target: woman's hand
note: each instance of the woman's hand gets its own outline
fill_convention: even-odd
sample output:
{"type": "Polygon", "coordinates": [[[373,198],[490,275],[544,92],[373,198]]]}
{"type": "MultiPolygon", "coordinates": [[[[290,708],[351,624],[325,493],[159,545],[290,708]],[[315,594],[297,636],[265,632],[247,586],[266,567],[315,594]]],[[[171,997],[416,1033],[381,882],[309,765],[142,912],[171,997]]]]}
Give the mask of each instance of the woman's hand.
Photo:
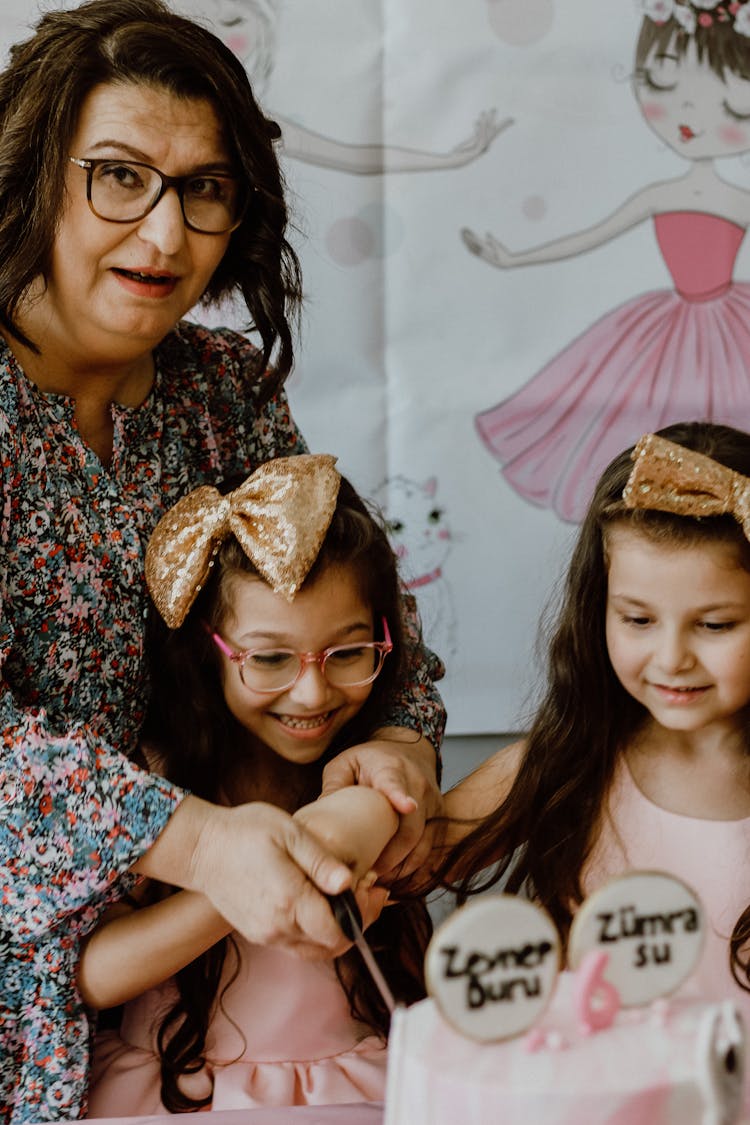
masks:
{"type": "Polygon", "coordinates": [[[431,743],[424,738],[414,739],[414,732],[409,732],[410,740],[403,739],[405,732],[397,728],[380,731],[380,738],[348,749],[340,754],[326,766],[323,776],[323,795],[351,785],[369,786],[385,795],[400,818],[398,829],[373,866],[384,880],[405,876],[419,867],[429,852],[432,841],[424,837],[425,823],[429,818],[441,815],[442,798],[436,777],[436,753],[431,743]]]}
{"type": "Polygon", "coordinates": [[[171,818],[163,832],[135,866],[136,871],[168,883],[204,893],[229,923],[253,943],[279,945],[307,958],[331,958],[342,949],[342,935],[324,895],[338,893],[351,886],[354,877],[348,867],[332,856],[304,826],[276,807],[259,802],[228,808],[215,806],[189,795],[171,818]]]}

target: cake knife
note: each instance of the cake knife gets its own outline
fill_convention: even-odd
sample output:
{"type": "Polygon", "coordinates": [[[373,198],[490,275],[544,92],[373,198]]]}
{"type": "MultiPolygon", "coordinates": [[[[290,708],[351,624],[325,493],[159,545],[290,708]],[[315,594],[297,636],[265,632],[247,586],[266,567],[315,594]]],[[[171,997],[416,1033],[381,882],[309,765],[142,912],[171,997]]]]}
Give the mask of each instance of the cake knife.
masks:
{"type": "Polygon", "coordinates": [[[338,925],[347,938],[353,942],[359,951],[382,998],[389,1012],[393,1013],[396,1006],[393,995],[364,935],[360,911],[352,890],[345,890],[339,894],[327,896],[338,925]]]}

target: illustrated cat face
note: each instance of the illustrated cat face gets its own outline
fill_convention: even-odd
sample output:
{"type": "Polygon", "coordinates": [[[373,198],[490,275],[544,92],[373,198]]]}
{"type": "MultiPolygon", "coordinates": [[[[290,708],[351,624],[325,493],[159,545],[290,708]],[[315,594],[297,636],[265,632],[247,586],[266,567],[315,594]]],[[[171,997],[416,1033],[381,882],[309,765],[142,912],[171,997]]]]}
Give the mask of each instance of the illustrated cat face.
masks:
{"type": "Polygon", "coordinates": [[[401,476],[390,478],[378,489],[378,499],[384,512],[392,545],[401,562],[405,579],[419,578],[435,571],[441,567],[450,550],[452,535],[444,509],[437,502],[437,478],[433,476],[421,483],[401,476]]]}

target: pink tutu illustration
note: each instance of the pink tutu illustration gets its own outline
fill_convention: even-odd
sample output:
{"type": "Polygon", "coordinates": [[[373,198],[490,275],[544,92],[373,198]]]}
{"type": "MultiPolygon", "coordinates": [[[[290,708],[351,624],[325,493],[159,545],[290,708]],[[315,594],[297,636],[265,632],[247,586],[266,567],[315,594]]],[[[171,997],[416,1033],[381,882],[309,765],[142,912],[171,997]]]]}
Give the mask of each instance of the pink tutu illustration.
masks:
{"type": "Polygon", "coordinates": [[[589,251],[649,219],[675,288],[642,294],[605,315],[564,349],[516,393],[475,417],[481,441],[501,464],[503,477],[521,497],[533,504],[553,509],[564,521],[580,521],[597,478],[613,456],[647,432],[681,420],[710,420],[750,430],[750,282],[733,281],[734,265],[750,219],[750,193],[719,178],[713,160],[750,151],[750,3],[725,3],[642,0],[644,16],[636,51],[635,94],[643,117],[660,138],[691,163],[685,176],[646,186],[600,224],[531,250],[513,253],[490,234],[482,238],[465,229],[462,236],[470,251],[499,269],[555,261],[589,251]]]}

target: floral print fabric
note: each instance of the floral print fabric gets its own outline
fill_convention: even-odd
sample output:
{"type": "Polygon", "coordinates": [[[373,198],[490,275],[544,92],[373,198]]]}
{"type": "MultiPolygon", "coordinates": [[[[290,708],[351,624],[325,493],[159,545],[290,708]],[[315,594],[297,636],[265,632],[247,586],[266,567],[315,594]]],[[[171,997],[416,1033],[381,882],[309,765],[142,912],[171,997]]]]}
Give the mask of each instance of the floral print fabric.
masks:
{"type": "MultiPolygon", "coordinates": [[[[0,759],[0,873],[3,898],[0,919],[0,1121],[16,1124],[78,1118],[84,1113],[91,1030],[75,985],[78,946],[102,913],[133,881],[126,872],[159,834],[182,797],[181,790],[130,763],[148,698],[142,647],[148,602],[142,561],[151,530],[165,511],[192,487],[252,471],[261,461],[306,450],[282,391],[263,406],[258,401],[257,350],[239,334],[182,323],[157,349],[154,387],[137,409],[113,405],[114,449],[106,469],[77,433],[72,399],[37,391],[0,340],[0,454],[2,481],[0,520],[0,702],[3,744],[0,759]]],[[[428,655],[415,661],[409,692],[386,722],[419,728],[439,746],[444,715],[430,676],[439,677],[441,667],[428,655]]]]}

